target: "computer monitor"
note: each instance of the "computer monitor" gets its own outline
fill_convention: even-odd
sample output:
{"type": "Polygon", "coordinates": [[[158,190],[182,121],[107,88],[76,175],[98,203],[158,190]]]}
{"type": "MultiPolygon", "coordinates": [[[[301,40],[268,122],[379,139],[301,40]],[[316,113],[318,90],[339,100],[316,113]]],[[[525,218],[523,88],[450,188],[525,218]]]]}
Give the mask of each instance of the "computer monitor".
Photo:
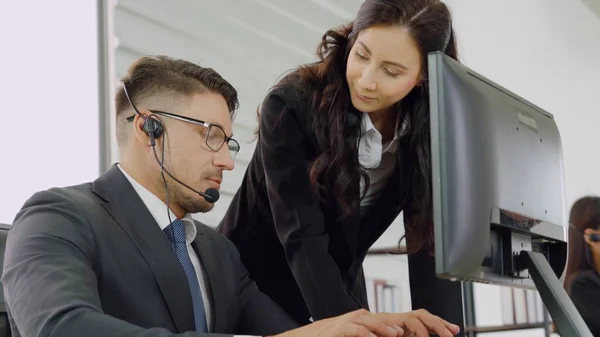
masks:
{"type": "Polygon", "coordinates": [[[559,279],[565,269],[567,256],[565,187],[561,138],[553,116],[549,113],[440,52],[428,54],[430,103],[431,141],[436,274],[440,277],[455,280],[489,283],[507,286],[537,289],[560,332],[568,336],[592,336],[579,314],[565,292],[559,279]]]}

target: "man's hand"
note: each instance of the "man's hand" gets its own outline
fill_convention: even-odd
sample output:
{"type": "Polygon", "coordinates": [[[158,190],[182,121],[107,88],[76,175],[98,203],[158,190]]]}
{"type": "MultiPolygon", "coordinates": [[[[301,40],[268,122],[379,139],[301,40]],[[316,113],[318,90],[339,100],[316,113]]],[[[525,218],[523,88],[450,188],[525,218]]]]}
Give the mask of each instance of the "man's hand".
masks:
{"type": "Polygon", "coordinates": [[[429,337],[430,332],[437,334],[441,337],[451,337],[458,333],[459,329],[457,326],[449,323],[436,316],[430,314],[424,310],[396,314],[386,313],[376,314],[362,309],[344,315],[332,318],[320,320],[312,324],[284,333],[276,337],[303,337],[307,336],[322,337],[407,337],[411,336],[422,337],[429,337]]]}
{"type": "Polygon", "coordinates": [[[436,334],[441,337],[451,337],[459,333],[459,327],[442,319],[439,317],[431,314],[423,309],[418,310],[405,313],[384,313],[376,314],[383,323],[389,326],[394,325],[401,327],[404,331],[403,337],[413,336],[420,337],[429,337],[430,334],[436,334]]]}

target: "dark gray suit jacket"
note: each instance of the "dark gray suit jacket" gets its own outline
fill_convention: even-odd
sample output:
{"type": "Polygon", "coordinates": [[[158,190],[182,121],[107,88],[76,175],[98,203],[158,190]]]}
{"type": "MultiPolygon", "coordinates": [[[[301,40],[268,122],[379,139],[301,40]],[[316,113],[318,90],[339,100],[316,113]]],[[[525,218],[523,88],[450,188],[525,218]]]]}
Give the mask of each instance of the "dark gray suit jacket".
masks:
{"type": "MultiPolygon", "coordinates": [[[[191,298],[185,275],[164,234],[131,185],[115,165],[95,182],[64,188],[56,188],[37,193],[28,200],[18,214],[8,236],[2,280],[13,336],[101,337],[114,336],[165,337],[174,335],[191,337],[207,335],[193,332],[193,312],[191,298]]],[[[250,280],[234,245],[224,237],[205,225],[197,223],[198,233],[193,245],[204,267],[211,307],[211,333],[226,334],[271,335],[295,328],[296,324],[250,280]]]]}

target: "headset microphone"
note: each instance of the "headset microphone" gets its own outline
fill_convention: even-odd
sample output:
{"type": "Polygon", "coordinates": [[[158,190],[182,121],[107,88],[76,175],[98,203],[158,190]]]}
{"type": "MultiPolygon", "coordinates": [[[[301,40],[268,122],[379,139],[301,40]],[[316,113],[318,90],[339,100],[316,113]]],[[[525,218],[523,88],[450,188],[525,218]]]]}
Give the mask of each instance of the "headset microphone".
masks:
{"type": "Polygon", "coordinates": [[[209,188],[204,192],[206,195],[207,196],[202,196],[209,202],[213,203],[219,200],[220,195],[219,191],[213,188],[209,188]],[[212,199],[210,200],[207,199],[212,199]],[[208,197],[210,198],[207,198],[208,197]]]}
{"type": "Polygon", "coordinates": [[[154,153],[156,161],[160,165],[162,170],[170,177],[177,182],[183,186],[203,197],[207,202],[211,203],[215,203],[219,199],[220,195],[219,191],[213,188],[209,188],[204,192],[196,190],[181,181],[175,177],[161,164],[154,148],[154,153]]]}

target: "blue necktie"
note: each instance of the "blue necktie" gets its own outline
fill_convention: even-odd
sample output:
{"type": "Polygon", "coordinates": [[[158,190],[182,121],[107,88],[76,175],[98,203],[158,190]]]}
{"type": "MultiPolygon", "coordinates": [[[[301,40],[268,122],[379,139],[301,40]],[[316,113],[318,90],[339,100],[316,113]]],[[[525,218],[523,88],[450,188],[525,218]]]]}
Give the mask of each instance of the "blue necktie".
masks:
{"type": "Polygon", "coordinates": [[[177,219],[163,230],[171,243],[171,246],[175,253],[185,273],[189,286],[192,299],[196,332],[208,332],[205,315],[205,309],[198,279],[187,250],[186,241],[185,243],[186,236],[185,225],[181,220],[177,219]]]}

